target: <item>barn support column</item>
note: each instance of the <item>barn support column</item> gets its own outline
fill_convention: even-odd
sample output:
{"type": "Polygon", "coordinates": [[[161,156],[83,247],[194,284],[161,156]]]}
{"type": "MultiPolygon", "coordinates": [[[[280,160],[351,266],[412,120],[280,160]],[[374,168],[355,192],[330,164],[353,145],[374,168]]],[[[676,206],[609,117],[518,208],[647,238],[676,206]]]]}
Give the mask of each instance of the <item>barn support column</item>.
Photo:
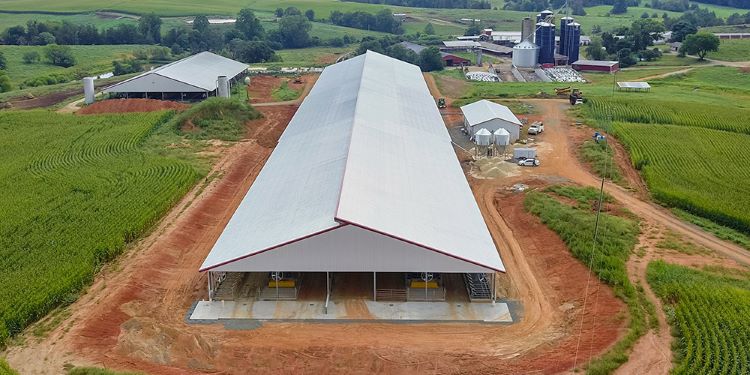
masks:
{"type": "Polygon", "coordinates": [[[492,283],[491,298],[493,305],[496,301],[496,272],[493,272],[492,275],[492,283]]]}
{"type": "Polygon", "coordinates": [[[207,275],[208,283],[208,298],[209,302],[212,302],[212,294],[213,296],[212,289],[212,275],[211,271],[208,271],[207,275]]]}
{"type": "Polygon", "coordinates": [[[330,299],[331,289],[330,274],[327,270],[326,275],[326,298],[324,308],[324,313],[327,314],[328,312],[328,306],[330,299]]]}
{"type": "Polygon", "coordinates": [[[377,284],[376,275],[378,273],[374,272],[373,273],[373,301],[375,301],[377,300],[376,293],[377,293],[376,290],[377,286],[375,285],[377,284]]]}

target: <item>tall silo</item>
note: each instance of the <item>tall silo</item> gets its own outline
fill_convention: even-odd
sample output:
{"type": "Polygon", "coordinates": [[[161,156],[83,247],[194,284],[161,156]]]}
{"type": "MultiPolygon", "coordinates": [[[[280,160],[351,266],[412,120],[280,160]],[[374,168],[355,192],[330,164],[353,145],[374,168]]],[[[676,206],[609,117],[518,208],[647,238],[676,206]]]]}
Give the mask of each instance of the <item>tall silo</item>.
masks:
{"type": "Polygon", "coordinates": [[[536,34],[535,41],[537,46],[539,46],[538,61],[541,64],[554,63],[555,39],[555,25],[547,22],[540,22],[536,24],[536,34]]]}
{"type": "Polygon", "coordinates": [[[525,17],[522,21],[521,30],[522,34],[521,41],[528,41],[533,43],[534,23],[533,24],[530,17],[525,17]]]}
{"type": "Polygon", "coordinates": [[[567,46],[569,43],[569,38],[566,37],[567,33],[567,25],[575,20],[571,17],[562,17],[560,21],[560,41],[559,46],[558,53],[562,55],[567,55],[566,50],[567,52],[567,46]]]}
{"type": "Polygon", "coordinates": [[[525,40],[513,47],[512,60],[513,65],[519,68],[532,68],[536,67],[537,62],[538,58],[539,47],[527,40],[525,40]]]}
{"type": "Polygon", "coordinates": [[[537,24],[538,22],[547,21],[549,17],[550,17],[554,14],[552,11],[548,10],[545,10],[536,15],[536,20],[537,24]]]}
{"type": "Polygon", "coordinates": [[[581,32],[581,28],[579,23],[575,22],[567,23],[567,29],[566,33],[569,44],[566,46],[568,59],[568,63],[569,65],[575,62],[579,59],[580,46],[581,32]]]}

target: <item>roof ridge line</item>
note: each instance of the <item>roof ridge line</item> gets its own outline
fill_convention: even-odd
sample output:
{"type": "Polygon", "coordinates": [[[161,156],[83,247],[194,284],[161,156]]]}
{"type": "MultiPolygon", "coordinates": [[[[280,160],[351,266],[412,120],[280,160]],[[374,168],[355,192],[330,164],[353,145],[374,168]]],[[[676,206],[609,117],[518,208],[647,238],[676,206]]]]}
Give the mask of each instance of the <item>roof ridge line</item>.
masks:
{"type": "Polygon", "coordinates": [[[355,99],[354,112],[352,119],[351,129],[349,135],[349,139],[346,145],[347,148],[341,181],[339,188],[337,201],[333,219],[335,221],[338,216],[342,198],[342,194],[346,178],[347,166],[348,168],[351,147],[356,120],[360,102],[360,96],[362,89],[362,85],[368,54],[369,50],[365,52],[363,59],[362,67],[358,84],[357,94],[355,99]]]}

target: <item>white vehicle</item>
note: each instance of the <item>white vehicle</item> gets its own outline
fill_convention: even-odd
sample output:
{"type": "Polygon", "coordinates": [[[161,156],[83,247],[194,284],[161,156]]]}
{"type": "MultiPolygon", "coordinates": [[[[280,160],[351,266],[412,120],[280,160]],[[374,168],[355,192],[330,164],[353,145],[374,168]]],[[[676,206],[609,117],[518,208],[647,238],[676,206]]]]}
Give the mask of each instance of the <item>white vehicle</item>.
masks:
{"type": "Polygon", "coordinates": [[[574,105],[577,105],[584,104],[584,103],[583,99],[579,98],[575,101],[574,105]]]}
{"type": "Polygon", "coordinates": [[[530,159],[519,160],[518,163],[519,166],[539,166],[540,164],[539,160],[534,158],[528,158],[530,159]]]}
{"type": "Polygon", "coordinates": [[[544,127],[543,123],[539,122],[536,122],[529,126],[527,133],[531,135],[536,135],[541,133],[544,131],[544,127]]]}

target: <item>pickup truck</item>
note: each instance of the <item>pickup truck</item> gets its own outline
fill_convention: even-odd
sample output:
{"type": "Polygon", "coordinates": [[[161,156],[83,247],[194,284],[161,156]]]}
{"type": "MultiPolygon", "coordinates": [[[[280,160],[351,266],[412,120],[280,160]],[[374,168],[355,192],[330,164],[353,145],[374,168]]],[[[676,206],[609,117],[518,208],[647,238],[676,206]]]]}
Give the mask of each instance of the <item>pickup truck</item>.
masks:
{"type": "Polygon", "coordinates": [[[536,135],[541,133],[544,131],[544,127],[543,123],[539,122],[536,122],[529,126],[527,133],[531,135],[536,135]]]}

